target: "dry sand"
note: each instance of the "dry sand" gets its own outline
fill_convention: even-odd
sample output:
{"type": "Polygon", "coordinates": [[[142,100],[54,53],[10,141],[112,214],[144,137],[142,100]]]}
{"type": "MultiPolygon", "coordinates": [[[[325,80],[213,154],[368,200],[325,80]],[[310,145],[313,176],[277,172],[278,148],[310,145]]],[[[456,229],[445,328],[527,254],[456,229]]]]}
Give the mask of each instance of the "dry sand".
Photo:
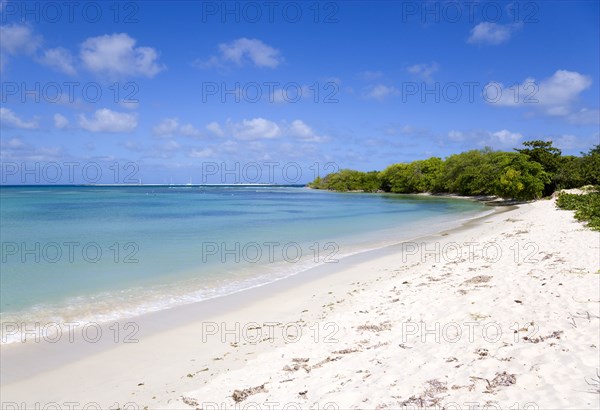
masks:
{"type": "MultiPolygon", "coordinates": [[[[600,233],[591,231],[573,219],[573,212],[557,210],[552,199],[519,206],[468,224],[460,229],[387,249],[367,259],[356,258],[342,263],[334,274],[311,276],[258,290],[241,304],[242,295],[222,313],[200,318],[191,313],[181,324],[140,338],[138,343],[117,345],[22,380],[5,383],[7,368],[3,368],[2,409],[14,408],[12,402],[42,407],[53,401],[61,408],[83,408],[86,403],[98,403],[99,407],[193,409],[241,408],[268,409],[425,408],[600,409],[600,233]]],[[[13,369],[35,367],[31,359],[8,360],[13,369]]],[[[14,358],[16,349],[2,348],[2,357],[14,358]]]]}

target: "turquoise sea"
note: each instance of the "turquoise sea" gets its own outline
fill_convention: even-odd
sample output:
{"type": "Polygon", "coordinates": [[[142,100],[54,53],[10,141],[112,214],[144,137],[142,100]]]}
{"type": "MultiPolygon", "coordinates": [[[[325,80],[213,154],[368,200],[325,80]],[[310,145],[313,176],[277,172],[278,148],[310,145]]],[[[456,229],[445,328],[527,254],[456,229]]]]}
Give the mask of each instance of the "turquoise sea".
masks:
{"type": "Polygon", "coordinates": [[[111,321],[229,294],[286,277],[324,263],[334,263],[345,256],[388,245],[453,226],[484,211],[484,205],[464,200],[416,196],[322,192],[299,187],[229,186],[2,186],[0,190],[0,227],[2,251],[0,270],[0,315],[2,322],[35,323],[78,321],[111,321]]]}

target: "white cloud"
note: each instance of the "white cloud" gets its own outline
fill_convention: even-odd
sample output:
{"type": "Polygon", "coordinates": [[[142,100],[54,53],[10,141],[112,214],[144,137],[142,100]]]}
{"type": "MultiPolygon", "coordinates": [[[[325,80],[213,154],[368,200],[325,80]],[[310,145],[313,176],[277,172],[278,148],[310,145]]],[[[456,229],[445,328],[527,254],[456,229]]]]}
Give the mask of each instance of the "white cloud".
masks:
{"type": "Polygon", "coordinates": [[[143,149],[143,147],[141,146],[136,142],[129,140],[121,144],[124,148],[129,150],[136,151],[142,151],[143,149]]]}
{"type": "Polygon", "coordinates": [[[69,124],[69,123],[68,119],[64,116],[58,113],[55,113],[53,119],[54,117],[54,124],[56,128],[61,129],[66,128],[69,124]]]}
{"type": "Polygon", "coordinates": [[[582,145],[578,138],[574,135],[563,135],[553,138],[552,140],[555,146],[561,149],[568,149],[581,148],[582,145]]]}
{"type": "Polygon", "coordinates": [[[487,103],[503,106],[523,106],[542,109],[547,115],[556,116],[572,116],[573,121],[583,121],[593,119],[594,113],[584,109],[576,113],[572,113],[572,105],[578,98],[580,94],[591,86],[592,82],[591,77],[576,72],[564,70],[558,70],[550,77],[538,82],[532,78],[526,79],[523,83],[507,87],[500,83],[490,84],[486,87],[487,103]]]}
{"type": "Polygon", "coordinates": [[[215,153],[213,151],[211,148],[206,148],[202,149],[192,149],[189,153],[188,155],[193,158],[203,158],[211,156],[215,153]]]}
{"type": "Polygon", "coordinates": [[[31,54],[35,52],[41,44],[42,39],[41,36],[35,35],[28,25],[8,24],[10,25],[0,26],[0,37],[2,40],[0,43],[0,49],[3,53],[12,54],[17,54],[22,53],[27,54],[31,54]]]}
{"type": "Polygon", "coordinates": [[[219,54],[211,57],[207,62],[196,61],[196,65],[203,67],[221,67],[231,63],[241,66],[249,63],[257,67],[275,68],[281,64],[283,60],[280,54],[280,51],[268,45],[257,39],[240,38],[228,43],[223,43],[219,44],[219,54]]]}
{"type": "Polygon", "coordinates": [[[324,137],[317,135],[307,124],[300,120],[294,120],[289,127],[289,131],[290,135],[299,139],[306,142],[322,142],[324,139],[324,137]]]}
{"type": "Polygon", "coordinates": [[[524,138],[522,134],[517,132],[513,132],[505,129],[499,131],[475,130],[467,131],[451,130],[447,135],[448,139],[454,142],[465,143],[469,146],[476,145],[482,147],[489,146],[498,149],[508,149],[516,147],[524,138]]]}
{"type": "MultiPolygon", "coordinates": [[[[240,122],[234,122],[228,119],[223,127],[214,121],[205,127],[219,137],[231,136],[238,140],[251,141],[256,144],[258,140],[271,139],[282,137],[288,137],[305,142],[324,142],[328,137],[317,134],[308,124],[298,119],[288,123],[284,121],[277,123],[260,117],[249,120],[245,119],[240,122]]],[[[235,141],[228,141],[229,145],[236,145],[235,141]]]]}
{"type": "Polygon", "coordinates": [[[197,129],[191,124],[183,124],[179,129],[180,134],[184,136],[193,137],[199,137],[202,135],[201,131],[197,129]]]}
{"type": "Polygon", "coordinates": [[[562,150],[574,150],[586,152],[593,146],[598,144],[600,140],[600,136],[597,130],[594,134],[588,135],[581,135],[577,136],[572,134],[551,135],[544,139],[544,140],[553,142],[553,145],[562,150]]]}
{"type": "Polygon", "coordinates": [[[150,47],[135,47],[137,41],[125,33],[106,35],[86,39],[81,45],[80,57],[85,66],[90,70],[94,72],[105,73],[113,77],[118,76],[135,76],[139,75],[151,78],[164,69],[164,65],[158,63],[158,54],[156,50],[150,47]]]}
{"type": "Polygon", "coordinates": [[[503,130],[491,133],[491,137],[499,142],[502,146],[514,146],[518,143],[523,139],[523,135],[519,133],[514,133],[505,129],[503,130]]]}
{"type": "Polygon", "coordinates": [[[391,86],[387,86],[382,84],[379,84],[372,87],[367,91],[366,96],[367,98],[382,101],[388,97],[398,95],[399,91],[395,87],[391,86]]]}
{"type": "Polygon", "coordinates": [[[0,125],[4,127],[10,127],[24,129],[37,129],[38,125],[37,120],[34,119],[29,121],[24,120],[19,117],[11,110],[7,108],[0,108],[0,125]]]}
{"type": "MultiPolygon", "coordinates": [[[[302,100],[306,100],[315,102],[320,101],[327,103],[333,103],[338,102],[339,93],[341,88],[341,82],[340,78],[331,77],[322,79],[316,90],[314,85],[294,83],[288,83],[284,88],[273,88],[268,98],[268,103],[296,103],[302,100]]],[[[348,91],[347,86],[343,91],[348,91]]]]}
{"type": "Polygon", "coordinates": [[[228,122],[228,128],[230,129],[233,136],[238,139],[243,140],[269,139],[276,138],[281,135],[281,129],[276,123],[262,118],[256,118],[248,120],[244,119],[241,123],[234,123],[228,122]]]}
{"type": "MultiPolygon", "coordinates": [[[[277,88],[273,89],[268,101],[279,104],[280,103],[296,103],[305,98],[316,98],[314,91],[310,89],[308,85],[297,85],[293,87],[283,88],[277,88]]],[[[335,98],[335,94],[330,97],[331,87],[330,83],[322,84],[323,89],[328,91],[323,92],[323,98],[335,98]]]]}
{"type": "Polygon", "coordinates": [[[175,141],[173,140],[169,140],[164,144],[160,147],[164,150],[169,151],[176,151],[180,149],[181,147],[181,145],[175,141]]]}
{"type": "Polygon", "coordinates": [[[40,59],[41,63],[54,68],[65,73],[69,75],[74,75],[77,73],[74,66],[75,64],[74,59],[70,51],[61,47],[45,50],[43,55],[40,59]]]}
{"type": "Polygon", "coordinates": [[[579,95],[579,94],[591,86],[592,82],[591,77],[575,72],[563,70],[559,70],[551,77],[542,81],[539,85],[539,99],[541,104],[552,107],[570,105],[579,95]]]}
{"type": "Polygon", "coordinates": [[[432,82],[432,75],[439,70],[439,65],[435,62],[434,62],[430,64],[418,64],[408,67],[407,66],[407,71],[412,74],[418,77],[427,82],[432,82]]]}
{"type": "Polygon", "coordinates": [[[64,153],[60,147],[45,147],[35,146],[25,143],[21,138],[13,138],[9,139],[0,139],[0,155],[4,160],[23,161],[42,161],[46,162],[65,158],[64,153]]]}
{"type": "Polygon", "coordinates": [[[384,74],[380,71],[364,71],[360,73],[360,77],[367,81],[372,81],[381,78],[384,74]]]}
{"type": "Polygon", "coordinates": [[[177,118],[165,118],[157,125],[153,129],[153,134],[162,137],[170,137],[174,135],[179,127],[179,123],[177,118]]]}
{"type": "Polygon", "coordinates": [[[93,118],[89,118],[82,114],[79,117],[79,125],[84,129],[91,132],[103,132],[114,133],[131,132],[136,129],[138,122],[136,114],[120,113],[105,108],[95,111],[93,118]]]}
{"type": "Polygon", "coordinates": [[[217,122],[210,122],[206,127],[207,130],[220,137],[222,137],[225,135],[224,132],[221,127],[217,122]]]}
{"type": "Polygon", "coordinates": [[[451,140],[456,141],[463,141],[465,138],[465,136],[463,132],[454,130],[452,130],[448,133],[448,136],[451,140]]]}
{"type": "Polygon", "coordinates": [[[26,54],[30,55],[35,53],[41,44],[42,40],[42,37],[33,33],[32,29],[28,25],[10,24],[8,25],[0,26],[0,71],[4,71],[9,55],[26,54]]]}
{"type": "Polygon", "coordinates": [[[165,118],[157,125],[153,127],[153,131],[154,135],[161,137],[171,137],[176,135],[180,135],[190,137],[198,137],[202,136],[201,131],[195,128],[192,124],[188,124],[180,125],[178,118],[165,118]]]}
{"type": "Polygon", "coordinates": [[[572,113],[567,116],[567,121],[573,124],[581,125],[590,124],[600,124],[600,110],[596,109],[590,109],[584,108],[576,112],[572,113]]]}
{"type": "Polygon", "coordinates": [[[479,44],[498,45],[508,41],[514,32],[515,32],[522,26],[519,24],[513,24],[503,25],[491,22],[483,22],[476,25],[471,31],[467,42],[473,44],[479,44]]]}
{"type": "Polygon", "coordinates": [[[237,141],[229,140],[220,145],[221,150],[227,153],[236,153],[238,150],[239,144],[237,141]]]}
{"type": "Polygon", "coordinates": [[[17,150],[25,147],[25,145],[23,141],[19,138],[12,138],[8,140],[0,140],[1,145],[2,143],[2,148],[17,150]]]}

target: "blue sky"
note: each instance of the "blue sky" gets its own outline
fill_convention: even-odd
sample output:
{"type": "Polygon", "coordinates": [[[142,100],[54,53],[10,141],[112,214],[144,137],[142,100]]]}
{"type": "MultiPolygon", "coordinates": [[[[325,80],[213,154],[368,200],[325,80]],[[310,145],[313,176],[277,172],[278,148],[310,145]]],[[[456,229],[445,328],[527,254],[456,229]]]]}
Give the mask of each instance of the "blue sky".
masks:
{"type": "Polygon", "coordinates": [[[298,183],[311,180],[317,168],[321,174],[336,167],[366,170],[381,169],[390,164],[486,147],[509,150],[530,139],[551,139],[567,154],[577,154],[599,143],[599,91],[600,9],[598,1],[451,1],[191,2],[2,2],[1,24],[1,129],[2,183],[34,182],[36,171],[42,182],[49,182],[47,163],[58,164],[64,177],[70,165],[74,173],[71,182],[93,182],[80,171],[89,163],[104,172],[98,182],[132,182],[122,176],[130,171],[145,183],[229,182],[297,182],[282,172],[288,163],[303,171],[298,183]],[[256,181],[241,171],[249,164],[257,164],[263,176],[256,181]],[[115,176],[115,164],[122,172],[115,176]]]}

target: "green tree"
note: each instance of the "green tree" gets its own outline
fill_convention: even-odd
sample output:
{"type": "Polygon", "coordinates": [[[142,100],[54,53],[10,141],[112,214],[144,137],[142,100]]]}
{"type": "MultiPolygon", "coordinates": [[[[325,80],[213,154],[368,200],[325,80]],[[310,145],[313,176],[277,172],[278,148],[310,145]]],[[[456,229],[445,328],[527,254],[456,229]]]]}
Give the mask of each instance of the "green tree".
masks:
{"type": "Polygon", "coordinates": [[[554,175],[554,180],[557,189],[566,189],[579,187],[586,184],[583,173],[583,169],[584,163],[583,158],[574,156],[561,156],[560,163],[558,169],[554,175]]]}
{"type": "Polygon", "coordinates": [[[361,185],[364,192],[377,192],[382,189],[381,185],[381,181],[380,172],[376,171],[372,171],[363,174],[362,179],[361,185]]]}
{"type": "Polygon", "coordinates": [[[600,185],[600,145],[596,145],[595,147],[591,148],[587,154],[582,153],[581,162],[581,173],[582,185],[600,185]]]}
{"type": "Polygon", "coordinates": [[[548,173],[551,179],[544,187],[544,195],[550,195],[555,191],[558,184],[555,178],[561,164],[561,150],[553,146],[553,141],[533,140],[522,143],[525,148],[515,150],[520,153],[528,156],[530,160],[538,163],[542,165],[544,171],[548,173]]]}
{"type": "Polygon", "coordinates": [[[449,156],[446,160],[434,157],[409,163],[392,164],[382,171],[363,172],[347,169],[314,180],[309,186],[314,188],[341,191],[353,191],[376,192],[380,190],[396,193],[439,192],[448,192],[471,196],[491,195],[522,200],[534,199],[552,192],[556,187],[565,188],[577,187],[588,184],[600,185],[600,145],[596,145],[581,157],[569,156],[561,156],[561,151],[553,146],[551,141],[526,141],[523,149],[517,149],[513,152],[493,151],[487,147],[481,150],[473,150],[449,156]]]}
{"type": "Polygon", "coordinates": [[[411,163],[412,167],[413,182],[412,186],[416,192],[437,192],[439,189],[439,181],[441,177],[443,168],[443,161],[437,157],[432,157],[425,160],[415,161],[411,163]]]}
{"type": "Polygon", "coordinates": [[[493,167],[490,160],[492,152],[488,147],[482,150],[474,150],[452,155],[444,161],[443,171],[438,183],[440,190],[447,192],[457,193],[463,195],[488,195],[492,190],[492,181],[495,176],[493,167]]]}
{"type": "Polygon", "coordinates": [[[312,188],[319,189],[326,189],[338,191],[353,191],[376,192],[381,189],[381,183],[378,171],[373,171],[366,173],[348,169],[343,169],[335,173],[329,174],[323,178],[318,177],[308,185],[312,188]]]}
{"type": "Polygon", "coordinates": [[[493,188],[493,193],[500,197],[521,200],[526,200],[537,199],[541,197],[545,186],[550,180],[548,173],[545,172],[541,164],[529,160],[529,157],[523,154],[501,152],[492,154],[492,160],[496,169],[497,175],[494,179],[493,188]]]}
{"type": "Polygon", "coordinates": [[[317,176],[314,181],[311,182],[307,185],[311,188],[316,189],[326,189],[326,183],[325,179],[324,179],[319,176],[317,176]]]}
{"type": "Polygon", "coordinates": [[[410,192],[408,188],[408,164],[402,163],[390,165],[381,172],[382,186],[383,190],[387,192],[400,193],[406,193],[410,192]]]}

